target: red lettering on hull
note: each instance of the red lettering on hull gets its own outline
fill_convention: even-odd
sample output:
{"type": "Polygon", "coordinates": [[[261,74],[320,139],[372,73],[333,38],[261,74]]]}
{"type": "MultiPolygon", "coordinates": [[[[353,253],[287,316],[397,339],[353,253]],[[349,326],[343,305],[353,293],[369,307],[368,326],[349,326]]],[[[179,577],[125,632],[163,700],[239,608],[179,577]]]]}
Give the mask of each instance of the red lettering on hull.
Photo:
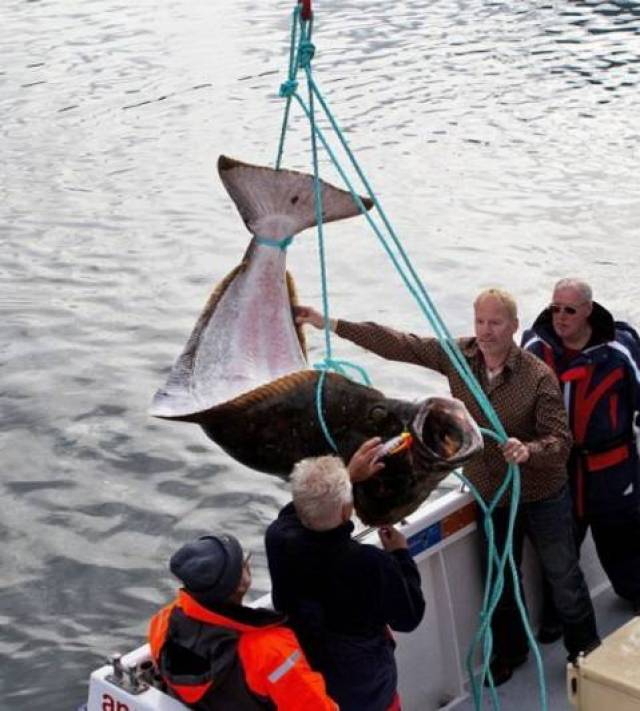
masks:
{"type": "Polygon", "coordinates": [[[131,711],[128,705],[120,701],[115,700],[112,696],[106,693],[103,693],[102,700],[102,711],[131,711]]]}

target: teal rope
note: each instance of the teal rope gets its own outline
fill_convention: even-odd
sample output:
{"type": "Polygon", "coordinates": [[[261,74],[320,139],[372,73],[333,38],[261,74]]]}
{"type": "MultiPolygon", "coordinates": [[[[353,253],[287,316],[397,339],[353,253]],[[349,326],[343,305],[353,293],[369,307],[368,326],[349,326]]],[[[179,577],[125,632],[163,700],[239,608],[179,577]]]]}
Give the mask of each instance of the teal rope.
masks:
{"type": "Polygon", "coordinates": [[[254,236],[255,242],[258,244],[272,247],[280,249],[281,251],[285,251],[290,246],[293,241],[294,237],[293,236],[289,236],[279,240],[271,238],[256,236],[254,236]]]}
{"type": "MultiPolygon", "coordinates": [[[[487,538],[489,553],[480,622],[466,658],[466,666],[470,681],[475,707],[481,708],[485,677],[490,679],[490,694],[493,707],[498,709],[499,705],[489,667],[493,643],[490,623],[504,588],[504,570],[507,562],[512,577],[516,602],[524,623],[525,631],[536,661],[538,682],[541,693],[541,703],[543,708],[547,708],[546,685],[544,676],[541,656],[527,618],[512,547],[513,533],[521,487],[520,472],[518,465],[509,464],[507,475],[488,506],[485,503],[477,490],[460,472],[455,473],[470,490],[483,511],[485,534],[487,538]],[[509,485],[513,484],[510,497],[508,527],[502,554],[497,557],[491,514],[502,498],[509,485]],[[474,672],[473,660],[481,640],[483,640],[483,664],[478,678],[474,672]]],[[[482,433],[500,442],[499,438],[489,430],[481,428],[482,433]]]]}
{"type": "MultiPolygon", "coordinates": [[[[445,351],[492,425],[506,440],[507,436],[497,415],[484,395],[458,345],[439,316],[431,300],[377,199],[363,174],[363,180],[370,196],[388,228],[393,241],[415,284],[412,284],[389,245],[347,177],[322,133],[316,126],[316,131],[336,168],[340,174],[365,218],[369,223],[393,263],[408,289],[420,306],[439,339],[445,351]]],[[[327,108],[325,112],[354,165],[362,172],[348,146],[325,101],[321,99],[321,105],[327,108]]],[[[309,118],[309,112],[300,97],[296,94],[296,98],[309,118]]]]}
{"type": "Polygon", "coordinates": [[[323,370],[320,375],[316,389],[316,408],[319,415],[319,419],[322,431],[327,441],[335,452],[337,453],[338,449],[330,433],[324,417],[321,399],[323,390],[323,386],[327,371],[323,370]]]}
{"type": "MultiPolygon", "coordinates": [[[[437,312],[396,236],[395,240],[403,258],[410,266],[411,274],[419,288],[415,287],[404,273],[402,267],[370,214],[366,209],[359,196],[337,160],[323,133],[316,125],[315,130],[323,145],[352,195],[354,200],[367,220],[405,283],[405,285],[416,300],[429,320],[445,351],[458,370],[461,376],[495,428],[503,433],[506,440],[506,435],[499,420],[492,410],[486,411],[486,399],[479,386],[458,346],[437,314],[437,312]]],[[[308,118],[311,118],[310,112],[300,97],[296,94],[295,96],[308,118]]],[[[377,205],[377,200],[371,191],[372,198],[377,205]]]]}
{"type": "Polygon", "coordinates": [[[344,360],[334,360],[326,357],[322,362],[313,365],[314,369],[320,371],[320,375],[316,387],[315,400],[319,423],[326,440],[334,452],[338,453],[338,448],[329,430],[324,414],[322,406],[322,393],[327,372],[333,371],[345,377],[350,377],[347,372],[347,368],[351,368],[357,371],[365,384],[370,386],[371,382],[364,368],[344,360]]]}
{"type": "MultiPolygon", "coordinates": [[[[318,248],[321,277],[323,314],[325,321],[324,333],[325,337],[325,350],[327,359],[331,361],[331,340],[329,324],[329,312],[326,259],[324,246],[322,196],[319,174],[317,139],[313,93],[309,85],[309,117],[311,132],[311,146],[314,183],[314,200],[318,239],[318,248]]],[[[303,32],[300,44],[299,54],[303,55],[300,60],[300,64],[308,75],[310,74],[310,62],[315,51],[310,40],[311,27],[309,27],[307,37],[303,32]]]]}
{"type": "MultiPolygon", "coordinates": [[[[436,333],[443,344],[448,355],[454,364],[458,363],[458,370],[468,370],[466,362],[457,345],[448,331],[445,324],[441,321],[433,304],[421,281],[417,275],[400,242],[358,163],[345,140],[344,136],[311,76],[310,67],[305,67],[307,75],[307,80],[311,90],[311,94],[316,96],[357,173],[365,186],[404,261],[419,289],[429,311],[437,316],[439,323],[433,325],[436,333]]],[[[330,147],[313,121],[312,114],[306,107],[299,95],[294,94],[311,122],[315,132],[317,132],[334,165],[338,170],[363,214],[367,219],[400,273],[402,273],[394,255],[390,251],[385,241],[341,167],[330,147]]],[[[494,419],[492,407],[488,410],[483,404],[486,400],[479,387],[475,387],[475,379],[469,370],[470,378],[461,375],[496,429],[503,432],[506,436],[496,415],[494,419]]],[[[416,299],[418,297],[405,278],[405,283],[416,299]]]]}
{"type": "MultiPolygon", "coordinates": [[[[318,370],[323,371],[318,381],[316,392],[316,407],[319,422],[326,440],[333,450],[338,451],[327,425],[322,407],[321,391],[324,387],[325,371],[333,370],[348,378],[347,367],[355,370],[366,385],[370,385],[371,381],[365,370],[359,366],[345,361],[336,361],[331,356],[331,339],[329,325],[329,314],[326,264],[322,226],[322,202],[317,155],[316,130],[314,115],[313,95],[309,93],[312,152],[314,173],[314,193],[318,239],[319,259],[321,267],[321,277],[323,301],[323,311],[325,315],[325,359],[320,363],[313,366],[318,370]]],[[[284,114],[276,162],[276,169],[280,169],[290,111],[291,100],[294,96],[299,99],[297,92],[298,84],[296,77],[298,71],[301,67],[308,71],[316,49],[311,41],[312,29],[312,20],[307,22],[302,19],[299,5],[295,6],[293,15],[289,61],[288,78],[280,87],[279,95],[287,99],[284,114]]],[[[261,240],[261,243],[276,246],[273,241],[261,240]]]]}
{"type": "MultiPolygon", "coordinates": [[[[314,102],[313,92],[310,84],[308,84],[309,98],[309,115],[311,134],[311,145],[314,182],[314,200],[318,240],[318,251],[321,276],[323,312],[324,316],[325,360],[325,367],[329,368],[332,361],[331,340],[329,314],[326,259],[324,245],[322,210],[322,196],[319,172],[314,102]]],[[[311,41],[312,26],[310,21],[306,27],[302,28],[298,54],[300,66],[304,69],[308,78],[310,75],[310,64],[315,52],[315,48],[311,41]]],[[[321,395],[324,385],[326,370],[323,370],[316,386],[316,406],[318,418],[325,437],[334,450],[338,451],[336,444],[330,434],[321,405],[321,395]]]]}
{"type": "MultiPolygon", "coordinates": [[[[494,596],[493,579],[493,569],[496,564],[496,577],[499,581],[503,568],[502,559],[496,561],[496,549],[493,522],[488,508],[474,485],[459,472],[455,473],[470,490],[484,514],[484,526],[487,539],[487,548],[489,553],[483,597],[483,602],[480,614],[480,622],[468,651],[465,664],[470,681],[472,694],[476,708],[480,708],[482,701],[482,691],[484,687],[484,680],[488,672],[490,677],[489,663],[491,658],[493,641],[490,623],[495,606],[491,606],[494,596]],[[482,657],[483,661],[479,681],[476,676],[473,663],[481,640],[483,641],[482,657]]],[[[489,689],[493,708],[499,708],[497,694],[491,678],[491,684],[489,689]]]]}
{"type": "Polygon", "coordinates": [[[292,97],[297,89],[297,82],[295,79],[297,72],[297,59],[298,53],[296,52],[297,36],[297,30],[300,19],[301,8],[297,3],[293,12],[289,58],[288,79],[284,82],[280,88],[280,96],[287,98],[281,129],[279,144],[275,166],[276,170],[280,169],[289,117],[292,97]]]}
{"type": "Polygon", "coordinates": [[[352,379],[349,375],[347,369],[350,368],[356,371],[363,383],[368,386],[371,386],[371,381],[365,369],[358,365],[345,360],[337,360],[325,358],[322,362],[313,365],[314,369],[321,371],[326,370],[330,370],[346,377],[352,379]]]}
{"type": "MultiPolygon", "coordinates": [[[[324,363],[316,367],[323,370],[318,385],[316,396],[319,418],[328,442],[333,443],[322,416],[320,390],[323,385],[326,368],[338,369],[331,356],[327,291],[323,241],[316,138],[320,140],[363,214],[390,258],[400,276],[426,317],[459,375],[476,400],[495,431],[488,430],[484,433],[502,443],[507,440],[507,435],[495,411],[486,397],[458,345],[449,332],[373,191],[312,77],[310,63],[315,49],[310,41],[311,29],[300,22],[302,29],[295,62],[290,61],[289,79],[281,87],[280,95],[287,98],[283,128],[284,134],[292,97],[297,100],[310,122],[311,127],[316,205],[316,216],[318,224],[326,346],[327,354],[324,363]],[[316,123],[314,99],[317,99],[377,210],[398,254],[396,255],[364,206],[316,123]],[[297,82],[295,78],[298,68],[304,68],[309,89],[309,108],[297,93],[297,82]]],[[[508,560],[514,583],[516,599],[538,668],[542,708],[546,709],[546,692],[539,651],[528,623],[518,583],[512,548],[513,529],[520,493],[520,472],[517,466],[510,464],[507,475],[488,507],[468,481],[467,483],[485,514],[485,528],[490,550],[481,623],[466,661],[477,707],[482,700],[472,668],[473,658],[478,640],[483,639],[484,662],[480,680],[481,686],[487,673],[491,679],[489,665],[492,647],[490,620],[504,587],[504,569],[508,560]],[[509,527],[504,550],[500,556],[496,555],[491,514],[511,484],[509,527]],[[494,570],[496,583],[492,583],[494,570]]],[[[491,686],[493,704],[497,707],[498,701],[495,689],[491,686]]],[[[276,166],[280,164],[283,140],[282,139],[276,166]]],[[[294,12],[294,25],[299,21],[294,12]]]]}
{"type": "MultiPolygon", "coordinates": [[[[371,198],[381,214],[399,251],[417,286],[417,289],[412,285],[379,229],[370,216],[316,123],[312,107],[307,108],[297,92],[293,94],[303,109],[312,126],[312,134],[320,139],[363,214],[370,224],[403,280],[432,325],[445,351],[483,410],[491,423],[506,441],[506,434],[495,412],[486,398],[469,367],[457,344],[451,336],[417,275],[400,242],[349,147],[341,131],[311,76],[310,66],[306,65],[305,70],[310,88],[310,95],[318,98],[336,134],[345,148],[352,163],[363,180],[371,198]]],[[[309,35],[305,36],[304,27],[300,39],[299,50],[304,47],[306,58],[313,54],[308,48],[310,43],[309,35]]],[[[317,171],[317,157],[314,149],[314,172],[317,171]]],[[[328,328],[328,316],[325,303],[325,328],[328,328]]],[[[326,280],[323,284],[323,294],[326,294],[326,280]]],[[[330,357],[330,339],[326,337],[329,347],[330,357]]]]}

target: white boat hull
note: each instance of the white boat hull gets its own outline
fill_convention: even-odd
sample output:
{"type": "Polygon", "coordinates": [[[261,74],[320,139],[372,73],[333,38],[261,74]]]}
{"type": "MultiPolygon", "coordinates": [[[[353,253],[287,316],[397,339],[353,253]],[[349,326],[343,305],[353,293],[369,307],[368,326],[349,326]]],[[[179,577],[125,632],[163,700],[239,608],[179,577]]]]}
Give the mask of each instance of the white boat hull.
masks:
{"type": "MultiPolygon", "coordinates": [[[[465,665],[466,655],[477,629],[483,591],[478,552],[477,534],[473,500],[468,494],[452,491],[435,500],[427,502],[401,527],[420,570],[427,609],[424,619],[418,629],[411,633],[396,635],[401,695],[405,711],[427,711],[438,709],[451,709],[468,697],[468,677],[465,665]]],[[[184,706],[151,685],[135,694],[134,684],[120,683],[113,683],[113,666],[107,665],[91,673],[87,711],[184,711],[184,706]]],[[[525,592],[532,622],[535,626],[539,613],[539,575],[535,559],[529,549],[525,554],[525,592]]],[[[589,538],[583,549],[582,563],[592,595],[596,595],[609,586],[589,538]]],[[[134,669],[149,659],[149,645],[144,645],[122,657],[123,667],[134,669]]],[[[368,543],[378,543],[376,532],[368,530],[361,539],[368,543]]],[[[269,594],[255,602],[255,606],[270,606],[271,602],[269,594]]]]}

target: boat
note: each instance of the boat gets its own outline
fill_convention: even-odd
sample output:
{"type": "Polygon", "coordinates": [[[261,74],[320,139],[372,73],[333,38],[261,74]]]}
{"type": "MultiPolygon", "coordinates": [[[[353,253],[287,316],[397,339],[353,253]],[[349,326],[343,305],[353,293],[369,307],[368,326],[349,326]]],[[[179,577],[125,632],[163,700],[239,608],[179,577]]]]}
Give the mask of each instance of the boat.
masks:
{"type": "MultiPolygon", "coordinates": [[[[477,706],[471,696],[466,657],[479,623],[483,589],[478,552],[479,509],[469,493],[456,488],[437,492],[399,526],[408,541],[411,552],[421,572],[423,593],[427,602],[426,614],[419,627],[409,634],[396,634],[400,692],[404,711],[470,711],[477,706]]],[[[82,708],[88,711],[183,711],[186,707],[162,691],[146,643],[94,671],[90,677],[88,701],[82,708]]],[[[629,620],[631,611],[613,593],[597,558],[590,536],[583,546],[581,562],[597,612],[600,633],[603,637],[629,620]]],[[[503,710],[531,711],[542,707],[536,664],[531,654],[527,664],[515,671],[513,679],[496,690],[503,710]]],[[[566,689],[567,670],[566,653],[561,642],[540,648],[544,664],[549,711],[561,711],[572,708],[566,689]]],[[[525,592],[531,623],[534,630],[540,614],[540,577],[537,561],[527,545],[523,564],[525,592]]],[[[366,529],[357,534],[361,542],[378,544],[376,530],[366,529]]],[[[268,594],[252,602],[254,606],[271,607],[271,600],[268,594]]]]}

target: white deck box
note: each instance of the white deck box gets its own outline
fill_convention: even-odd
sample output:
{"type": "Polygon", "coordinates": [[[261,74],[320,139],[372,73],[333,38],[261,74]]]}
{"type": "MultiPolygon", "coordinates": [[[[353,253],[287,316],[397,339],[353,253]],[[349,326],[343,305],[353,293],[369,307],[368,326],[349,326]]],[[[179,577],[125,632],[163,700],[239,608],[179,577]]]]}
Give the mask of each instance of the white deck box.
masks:
{"type": "Polygon", "coordinates": [[[603,644],[586,657],[581,657],[576,666],[569,664],[567,668],[568,695],[571,702],[579,711],[640,711],[640,617],[635,617],[603,640],[603,644]]]}

